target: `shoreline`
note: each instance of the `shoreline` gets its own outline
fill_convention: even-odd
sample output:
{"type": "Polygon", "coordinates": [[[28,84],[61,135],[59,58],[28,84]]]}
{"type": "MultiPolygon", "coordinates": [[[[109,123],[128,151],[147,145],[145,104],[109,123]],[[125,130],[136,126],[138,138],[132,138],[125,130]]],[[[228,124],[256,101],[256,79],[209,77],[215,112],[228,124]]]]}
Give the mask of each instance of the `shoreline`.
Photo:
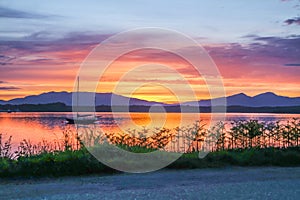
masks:
{"type": "MultiPolygon", "coordinates": [[[[218,111],[218,110],[221,112],[212,112],[212,107],[208,106],[202,106],[198,107],[190,106],[162,106],[163,110],[162,112],[157,110],[152,113],[198,113],[259,113],[282,114],[300,114],[300,105],[298,106],[264,106],[260,107],[238,106],[215,106],[213,110],[218,111]]],[[[63,103],[52,103],[50,104],[28,104],[14,105],[10,104],[0,105],[0,113],[31,112],[72,112],[72,106],[67,105],[63,103]]],[[[122,113],[126,112],[139,113],[149,113],[150,110],[153,111],[152,106],[138,106],[132,105],[128,107],[126,106],[116,106],[112,107],[107,105],[103,105],[101,106],[97,106],[93,108],[89,107],[80,107],[76,108],[76,112],[84,112],[94,110],[98,113],[107,112],[115,113],[118,112],[122,113]]]]}

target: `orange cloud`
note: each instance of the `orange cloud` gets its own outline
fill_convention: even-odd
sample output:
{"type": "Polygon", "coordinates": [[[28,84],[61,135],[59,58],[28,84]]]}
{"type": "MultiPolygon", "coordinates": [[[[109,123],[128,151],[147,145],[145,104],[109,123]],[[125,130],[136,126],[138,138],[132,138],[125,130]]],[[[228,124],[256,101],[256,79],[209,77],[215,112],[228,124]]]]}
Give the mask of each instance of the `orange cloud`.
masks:
{"type": "MultiPolygon", "coordinates": [[[[242,92],[252,95],[263,92],[271,91],[281,95],[294,96],[300,96],[299,88],[300,84],[299,76],[300,72],[300,67],[294,63],[300,63],[298,55],[300,38],[295,36],[290,38],[259,37],[253,38],[253,43],[245,45],[237,44],[230,44],[206,45],[205,48],[209,53],[218,67],[228,95],[242,92]]],[[[1,53],[1,67],[0,81],[8,82],[19,90],[0,90],[0,99],[9,99],[49,91],[72,91],[80,64],[98,42],[98,38],[105,37],[83,37],[81,42],[80,36],[54,41],[52,45],[49,41],[43,45],[42,41],[21,43],[17,41],[6,43],[6,51],[1,53]]],[[[192,100],[193,98],[188,91],[189,87],[196,92],[196,98],[203,99],[210,98],[206,83],[202,76],[185,60],[169,52],[148,49],[131,52],[122,56],[111,64],[99,81],[98,92],[115,92],[115,86],[119,85],[119,94],[150,100],[169,102],[175,102],[179,100],[172,93],[168,92],[168,87],[177,89],[178,96],[184,101],[192,100]],[[135,92],[131,93],[134,87],[140,88],[135,92]],[[151,84],[145,86],[145,82],[151,84]],[[136,87],[143,84],[143,87],[136,87]],[[163,85],[168,86],[162,89],[163,85]]],[[[192,48],[181,50],[195,54],[192,48]]]]}

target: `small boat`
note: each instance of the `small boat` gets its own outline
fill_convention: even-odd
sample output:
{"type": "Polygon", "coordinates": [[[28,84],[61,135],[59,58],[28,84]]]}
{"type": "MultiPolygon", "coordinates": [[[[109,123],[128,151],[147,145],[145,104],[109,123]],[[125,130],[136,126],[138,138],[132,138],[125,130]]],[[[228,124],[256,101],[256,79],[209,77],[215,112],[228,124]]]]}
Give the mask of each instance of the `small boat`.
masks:
{"type": "MultiPolygon", "coordinates": [[[[65,119],[68,124],[94,124],[98,119],[98,118],[90,114],[79,114],[78,111],[76,117],[66,117],[65,119]]],[[[78,98],[79,98],[78,94],[79,96],[79,77],[77,77],[77,106],[78,106],[79,99],[78,98]]]]}
{"type": "Polygon", "coordinates": [[[74,118],[75,117],[66,117],[65,119],[68,124],[76,124],[74,123],[81,124],[93,124],[98,121],[98,117],[95,117],[89,114],[83,115],[76,114],[78,115],[74,118]]]}
{"type": "Polygon", "coordinates": [[[77,118],[67,118],[69,117],[65,118],[68,125],[69,124],[76,124],[74,123],[79,124],[94,124],[97,120],[97,118],[79,118],[81,117],[77,118]]]}

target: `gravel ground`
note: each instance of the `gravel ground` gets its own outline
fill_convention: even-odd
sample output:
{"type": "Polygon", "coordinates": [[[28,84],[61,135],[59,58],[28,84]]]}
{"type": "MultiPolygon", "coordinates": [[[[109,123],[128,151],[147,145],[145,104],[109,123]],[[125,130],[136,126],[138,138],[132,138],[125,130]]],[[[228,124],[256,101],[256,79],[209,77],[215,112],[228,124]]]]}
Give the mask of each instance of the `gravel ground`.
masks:
{"type": "Polygon", "coordinates": [[[235,168],[184,170],[164,170],[152,173],[140,174],[124,174],[109,176],[63,177],[65,178],[30,180],[0,180],[0,199],[6,200],[11,199],[51,199],[55,200],[64,199],[161,199],[286,199],[300,199],[300,167],[294,168],[284,168],[265,167],[261,168],[235,168]]]}

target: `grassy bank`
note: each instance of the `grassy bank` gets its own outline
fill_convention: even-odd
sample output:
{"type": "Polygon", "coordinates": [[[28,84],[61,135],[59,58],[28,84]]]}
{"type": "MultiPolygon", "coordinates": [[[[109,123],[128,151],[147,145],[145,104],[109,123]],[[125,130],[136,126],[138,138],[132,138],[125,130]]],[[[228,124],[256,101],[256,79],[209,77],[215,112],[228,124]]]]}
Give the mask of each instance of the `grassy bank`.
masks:
{"type": "Polygon", "coordinates": [[[284,149],[274,148],[256,149],[258,148],[246,149],[226,150],[213,152],[209,153],[205,158],[201,159],[198,158],[198,153],[187,153],[185,154],[175,162],[168,166],[167,168],[180,169],[188,169],[199,168],[214,167],[237,166],[283,166],[287,167],[300,166],[300,147],[291,147],[284,149]]]}
{"type": "MultiPolygon", "coordinates": [[[[48,153],[44,153],[28,157],[21,157],[15,160],[0,158],[0,177],[40,177],[45,176],[49,177],[97,174],[107,174],[120,173],[115,170],[108,167],[101,163],[96,159],[85,149],[80,150],[48,153]]],[[[236,166],[300,166],[300,147],[291,147],[284,149],[275,148],[257,149],[249,149],[231,150],[212,152],[208,154],[205,158],[199,160],[197,152],[183,154],[182,157],[170,165],[165,168],[172,169],[189,169],[215,167],[236,166]]],[[[144,150],[140,150],[140,152],[144,152],[144,150]]],[[[140,147],[134,147],[137,149],[140,147]]]]}

